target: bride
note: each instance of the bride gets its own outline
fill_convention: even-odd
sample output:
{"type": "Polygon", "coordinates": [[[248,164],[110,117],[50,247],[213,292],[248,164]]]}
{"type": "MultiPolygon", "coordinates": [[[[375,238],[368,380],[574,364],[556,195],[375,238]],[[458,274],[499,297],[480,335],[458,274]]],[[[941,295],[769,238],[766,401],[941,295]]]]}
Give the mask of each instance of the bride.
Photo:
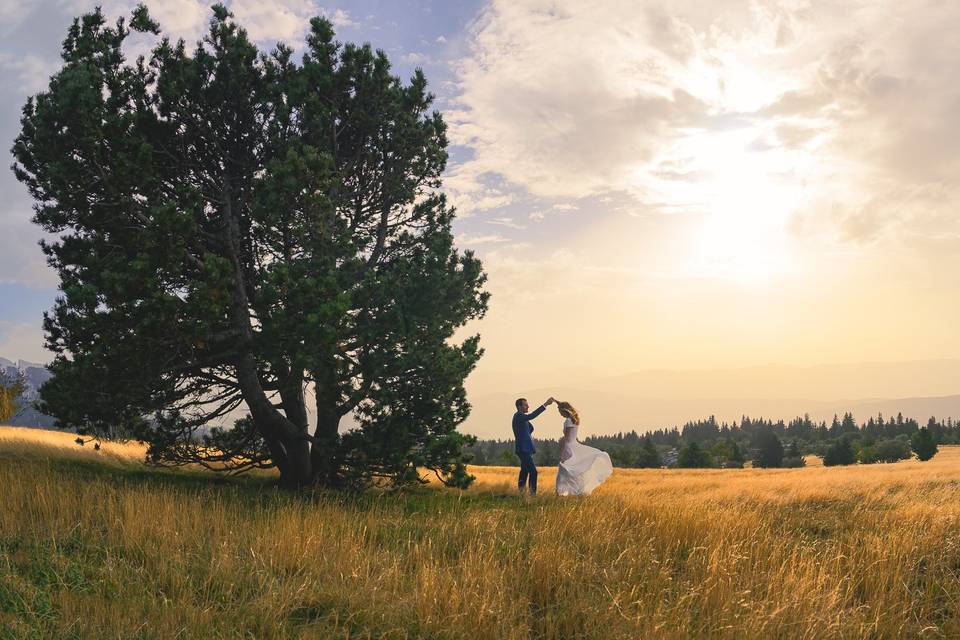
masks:
{"type": "Polygon", "coordinates": [[[563,436],[560,441],[560,459],[556,482],[557,493],[562,496],[573,495],[588,495],[612,474],[612,465],[609,455],[605,452],[585,445],[576,440],[580,419],[578,413],[569,402],[557,402],[558,411],[565,419],[563,426],[563,436]]]}

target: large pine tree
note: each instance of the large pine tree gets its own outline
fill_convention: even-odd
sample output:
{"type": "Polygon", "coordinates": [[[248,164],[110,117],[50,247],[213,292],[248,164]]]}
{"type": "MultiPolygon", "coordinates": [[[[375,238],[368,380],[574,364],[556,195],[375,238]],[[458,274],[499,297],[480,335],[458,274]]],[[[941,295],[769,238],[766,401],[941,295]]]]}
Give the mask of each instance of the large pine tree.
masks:
{"type": "Polygon", "coordinates": [[[300,64],[283,44],[268,54],[260,52],[223,6],[216,5],[206,37],[192,50],[163,36],[149,56],[128,64],[121,50],[131,31],[161,33],[143,6],[110,26],[99,9],[73,22],[62,47],[63,64],[46,90],[27,101],[13,150],[16,174],[35,198],[35,222],[59,238],[41,244],[50,264],[59,272],[62,294],[44,320],[48,347],[56,351],[53,380],[43,387],[42,403],[63,425],[97,435],[123,428],[150,442],[149,458],[158,463],[200,462],[229,470],[276,464],[286,487],[364,481],[379,477],[405,484],[429,468],[449,484],[468,484],[461,448],[467,438],[455,431],[469,411],[462,382],[481,354],[477,335],[454,344],[453,332],[487,310],[480,261],[452,246],[452,212],[438,188],[447,158],[445,128],[419,69],[407,85],[392,75],[384,52],[336,42],[330,22],[313,18],[300,64]],[[245,408],[250,417],[200,440],[201,427],[245,408]],[[341,434],[341,419],[354,415],[357,427],[341,434]]]}

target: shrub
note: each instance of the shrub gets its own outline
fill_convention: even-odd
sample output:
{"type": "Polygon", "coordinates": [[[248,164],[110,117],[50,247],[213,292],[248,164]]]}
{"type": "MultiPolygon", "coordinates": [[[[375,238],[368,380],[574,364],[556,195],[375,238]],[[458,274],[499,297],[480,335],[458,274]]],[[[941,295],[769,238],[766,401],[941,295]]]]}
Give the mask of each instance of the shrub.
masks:
{"type": "Polygon", "coordinates": [[[846,438],[840,438],[831,445],[827,450],[824,456],[823,461],[824,466],[848,465],[856,463],[856,453],[850,443],[846,438]]]}
{"type": "Polygon", "coordinates": [[[24,376],[20,373],[13,375],[8,375],[4,373],[0,373],[0,423],[8,421],[21,409],[22,395],[26,387],[24,376]]]}
{"type": "Polygon", "coordinates": [[[701,448],[696,442],[693,442],[683,447],[680,452],[677,461],[677,466],[684,468],[706,468],[714,466],[714,462],[710,453],[701,448]]]}
{"type": "Polygon", "coordinates": [[[726,437],[725,439],[717,441],[711,449],[711,453],[720,467],[725,468],[743,468],[745,458],[741,449],[737,442],[730,437],[726,437]]]}
{"type": "Polygon", "coordinates": [[[926,461],[932,458],[938,451],[938,446],[930,429],[926,427],[922,427],[918,431],[914,433],[911,439],[911,450],[915,453],[920,461],[926,461]]]}
{"type": "Polygon", "coordinates": [[[912,456],[909,445],[904,441],[897,439],[887,439],[879,442],[872,446],[861,449],[859,457],[861,463],[868,464],[880,462],[889,463],[910,458],[912,456]]]}
{"type": "Polygon", "coordinates": [[[755,449],[755,453],[753,459],[753,466],[761,468],[779,467],[782,466],[784,455],[784,450],[781,442],[778,436],[774,433],[772,429],[767,428],[761,430],[757,433],[754,441],[755,449]]]}
{"type": "Polygon", "coordinates": [[[644,439],[644,442],[637,455],[636,466],[642,468],[658,468],[663,466],[663,461],[657,449],[649,436],[644,439]]]}

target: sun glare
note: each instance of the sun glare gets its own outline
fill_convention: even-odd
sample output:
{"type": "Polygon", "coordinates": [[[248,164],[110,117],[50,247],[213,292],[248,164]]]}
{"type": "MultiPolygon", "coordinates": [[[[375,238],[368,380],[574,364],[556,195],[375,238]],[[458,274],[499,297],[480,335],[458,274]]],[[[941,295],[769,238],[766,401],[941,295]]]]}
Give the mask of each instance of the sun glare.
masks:
{"type": "Polygon", "coordinates": [[[797,205],[798,188],[791,182],[787,167],[779,166],[782,153],[774,149],[764,149],[765,143],[756,130],[747,129],[729,133],[713,134],[703,139],[691,139],[703,178],[700,183],[692,186],[703,202],[705,218],[697,240],[691,266],[700,274],[754,281],[768,279],[789,269],[791,265],[784,224],[797,205]]]}
{"type": "Polygon", "coordinates": [[[655,207],[666,213],[684,213],[697,222],[688,230],[688,250],[679,269],[686,277],[719,278],[747,283],[764,283],[797,267],[792,258],[786,222],[803,204],[805,180],[814,164],[812,148],[801,145],[786,146],[778,138],[770,120],[754,115],[790,88],[783,78],[764,69],[765,44],[759,41],[748,43],[722,43],[706,55],[696,56],[676,77],[681,87],[712,107],[711,121],[699,126],[677,130],[675,139],[654,161],[635,172],[637,183],[655,202],[655,207]]]}
{"type": "Polygon", "coordinates": [[[698,224],[691,232],[690,250],[682,270],[689,276],[722,278],[746,282],[764,282],[793,268],[786,227],[789,217],[799,206],[803,194],[802,181],[796,173],[798,162],[797,153],[778,148],[766,139],[765,132],[754,127],[743,127],[721,132],[697,130],[685,131],[672,149],[668,160],[660,163],[660,167],[670,167],[669,172],[660,171],[655,180],[659,201],[665,209],[691,213],[698,224]]]}

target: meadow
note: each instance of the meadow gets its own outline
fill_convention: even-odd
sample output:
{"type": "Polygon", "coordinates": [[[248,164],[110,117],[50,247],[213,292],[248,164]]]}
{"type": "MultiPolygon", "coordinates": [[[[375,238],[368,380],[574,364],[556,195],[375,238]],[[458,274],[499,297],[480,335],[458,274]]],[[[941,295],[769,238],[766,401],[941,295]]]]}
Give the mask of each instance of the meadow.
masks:
{"type": "Polygon", "coordinates": [[[541,497],[525,500],[513,490],[516,468],[476,467],[477,482],[466,493],[432,486],[397,494],[282,493],[273,488],[269,474],[229,479],[193,469],[161,470],[143,467],[137,445],[76,446],[67,435],[0,427],[0,638],[947,638],[960,636],[960,448],[946,446],[932,461],[845,467],[762,470],[618,470],[592,497],[563,499],[550,495],[553,472],[541,470],[541,497]]]}

